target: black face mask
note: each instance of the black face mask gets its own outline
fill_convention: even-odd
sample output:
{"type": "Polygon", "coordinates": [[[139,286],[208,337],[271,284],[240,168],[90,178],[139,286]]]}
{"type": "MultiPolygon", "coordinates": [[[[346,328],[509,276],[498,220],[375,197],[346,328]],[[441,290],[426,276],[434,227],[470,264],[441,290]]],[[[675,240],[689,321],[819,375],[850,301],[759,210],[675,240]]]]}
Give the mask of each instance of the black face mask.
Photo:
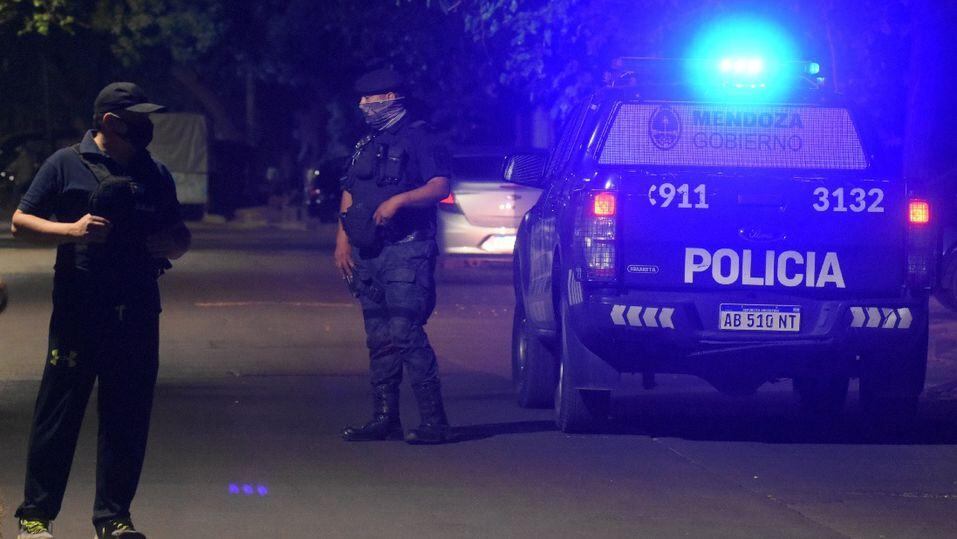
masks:
{"type": "Polygon", "coordinates": [[[154,125],[149,119],[133,123],[124,120],[127,126],[127,131],[122,137],[132,146],[139,150],[144,150],[150,144],[153,139],[154,125]]]}
{"type": "Polygon", "coordinates": [[[153,124],[147,117],[131,120],[115,114],[110,114],[121,121],[125,129],[113,129],[117,136],[124,140],[137,150],[143,150],[152,142],[154,128],[153,124]]]}

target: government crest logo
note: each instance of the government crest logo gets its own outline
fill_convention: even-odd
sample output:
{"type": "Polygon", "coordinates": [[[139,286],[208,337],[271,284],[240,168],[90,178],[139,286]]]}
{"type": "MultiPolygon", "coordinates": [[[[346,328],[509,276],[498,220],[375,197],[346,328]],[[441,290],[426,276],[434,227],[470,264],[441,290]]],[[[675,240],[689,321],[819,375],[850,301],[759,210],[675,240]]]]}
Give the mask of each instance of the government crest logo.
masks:
{"type": "Polygon", "coordinates": [[[649,121],[649,136],[654,145],[661,150],[670,150],[676,145],[680,138],[681,134],[681,124],[679,116],[674,110],[667,106],[659,106],[652,115],[649,121]]]}

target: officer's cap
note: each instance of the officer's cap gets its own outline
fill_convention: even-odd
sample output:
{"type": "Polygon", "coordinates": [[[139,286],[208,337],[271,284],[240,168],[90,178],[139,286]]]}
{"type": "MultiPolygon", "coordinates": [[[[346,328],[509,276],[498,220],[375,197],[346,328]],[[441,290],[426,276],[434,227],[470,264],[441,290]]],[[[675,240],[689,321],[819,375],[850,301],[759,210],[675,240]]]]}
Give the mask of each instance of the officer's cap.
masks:
{"type": "Polygon", "coordinates": [[[124,110],[140,113],[150,113],[163,111],[167,107],[149,102],[145,92],[137,85],[130,82],[115,82],[108,85],[101,90],[94,103],[94,112],[96,116],[101,116],[106,113],[124,110]]]}
{"type": "Polygon", "coordinates": [[[381,94],[398,91],[402,89],[404,85],[404,81],[401,75],[391,68],[380,68],[366,73],[357,79],[354,85],[354,90],[361,96],[381,94]]]}

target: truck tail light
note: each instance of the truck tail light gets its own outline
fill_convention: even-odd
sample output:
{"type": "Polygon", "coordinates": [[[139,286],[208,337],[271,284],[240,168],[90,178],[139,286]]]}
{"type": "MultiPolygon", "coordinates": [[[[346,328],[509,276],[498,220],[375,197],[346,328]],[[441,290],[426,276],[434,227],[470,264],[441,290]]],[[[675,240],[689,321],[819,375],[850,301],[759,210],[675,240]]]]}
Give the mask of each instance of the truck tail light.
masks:
{"type": "Polygon", "coordinates": [[[578,206],[579,210],[576,215],[574,232],[576,261],[576,275],[582,280],[604,282],[613,281],[617,275],[617,194],[613,191],[594,191],[582,193],[584,199],[578,206]]]}
{"type": "Polygon", "coordinates": [[[593,198],[593,215],[596,217],[614,217],[616,213],[616,195],[612,192],[597,192],[593,198]]]}
{"type": "Polygon", "coordinates": [[[911,199],[909,202],[909,223],[912,225],[928,224],[930,220],[930,207],[927,201],[919,199],[911,199]]]}
{"type": "Polygon", "coordinates": [[[908,282],[912,290],[921,290],[926,291],[932,288],[935,277],[935,263],[936,241],[934,229],[931,225],[931,210],[929,201],[912,197],[908,203],[907,247],[906,252],[908,282]]]}

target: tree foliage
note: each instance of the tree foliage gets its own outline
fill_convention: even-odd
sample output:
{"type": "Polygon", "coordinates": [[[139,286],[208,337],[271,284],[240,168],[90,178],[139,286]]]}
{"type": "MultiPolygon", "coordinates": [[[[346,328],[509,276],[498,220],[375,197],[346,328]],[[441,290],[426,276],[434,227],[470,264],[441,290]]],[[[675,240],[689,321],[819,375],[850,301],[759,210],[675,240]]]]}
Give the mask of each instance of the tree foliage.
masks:
{"type": "Polygon", "coordinates": [[[43,35],[48,34],[51,28],[71,28],[75,21],[74,16],[68,10],[68,0],[1,0],[0,5],[0,28],[13,26],[19,34],[36,33],[43,35]]]}
{"type": "Polygon", "coordinates": [[[163,49],[175,63],[189,64],[197,61],[221,44],[226,23],[224,3],[217,0],[127,0],[123,1],[107,0],[98,0],[88,24],[95,30],[110,36],[114,55],[125,67],[138,65],[151,56],[156,49],[163,49]]]}
{"type": "Polygon", "coordinates": [[[0,30],[37,38],[28,45],[5,41],[26,56],[39,40],[57,44],[51,51],[71,41],[79,50],[109,48],[116,65],[106,71],[141,75],[178,69],[179,80],[202,85],[224,102],[222,109],[241,119],[251,79],[257,84],[264,115],[282,117],[290,111],[320,108],[317,121],[348,117],[355,105],[350,83],[364,68],[390,64],[406,72],[416,94],[434,110],[434,119],[456,131],[461,138],[499,140],[510,128],[507,118],[524,109],[543,106],[559,122],[577,99],[603,84],[610,62],[617,56],[683,56],[693,31],[724,15],[743,10],[775,20],[793,31],[809,56],[821,61],[834,85],[870,115],[887,142],[900,146],[906,112],[911,45],[915,13],[913,0],[788,0],[773,3],[739,0],[515,0],[147,0],[0,0],[0,30]]]}

